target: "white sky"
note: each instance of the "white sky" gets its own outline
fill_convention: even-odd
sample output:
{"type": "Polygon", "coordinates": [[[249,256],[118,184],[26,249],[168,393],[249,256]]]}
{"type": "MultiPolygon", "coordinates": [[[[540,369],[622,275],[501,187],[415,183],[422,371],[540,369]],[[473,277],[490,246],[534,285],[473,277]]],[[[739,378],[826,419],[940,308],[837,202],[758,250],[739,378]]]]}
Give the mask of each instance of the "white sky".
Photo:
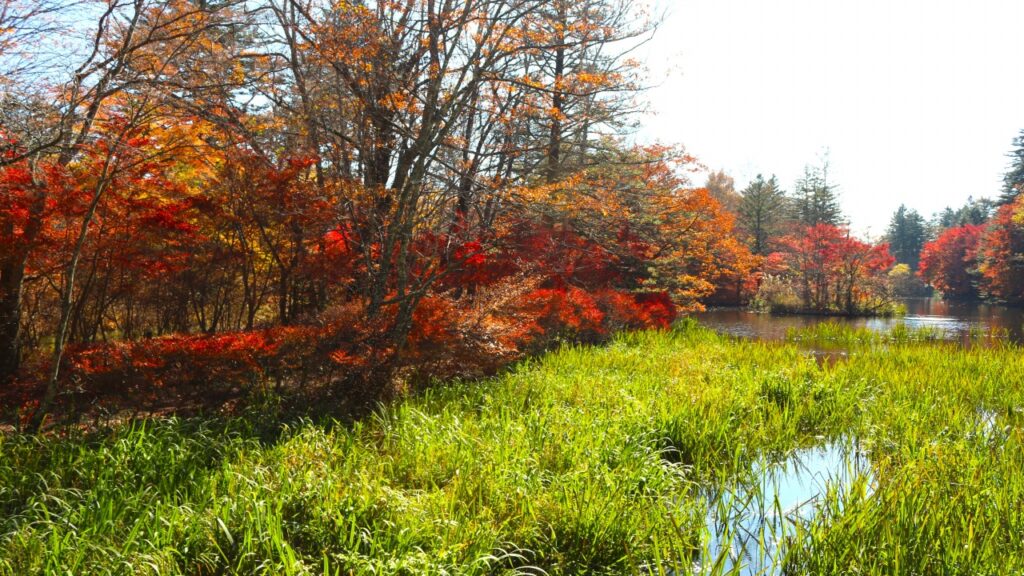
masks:
{"type": "Polygon", "coordinates": [[[648,95],[653,113],[644,119],[640,139],[682,144],[711,169],[726,169],[741,190],[756,173],[777,174],[788,191],[807,163],[815,163],[828,148],[833,182],[839,184],[843,207],[856,232],[882,235],[892,212],[903,202],[928,216],[948,205],[960,206],[968,196],[997,196],[1013,138],[1024,125],[1024,0],[661,0],[670,13],[644,55],[655,87],[648,95]]]}

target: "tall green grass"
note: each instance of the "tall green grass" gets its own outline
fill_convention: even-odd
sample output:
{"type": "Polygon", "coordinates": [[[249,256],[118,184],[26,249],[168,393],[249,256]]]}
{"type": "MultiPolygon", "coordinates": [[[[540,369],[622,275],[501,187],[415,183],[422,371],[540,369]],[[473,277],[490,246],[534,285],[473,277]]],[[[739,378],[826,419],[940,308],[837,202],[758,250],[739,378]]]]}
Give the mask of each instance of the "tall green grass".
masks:
{"type": "Polygon", "coordinates": [[[872,382],[873,398],[863,415],[850,423],[850,430],[865,442],[876,470],[874,489],[869,493],[833,493],[824,499],[819,517],[805,526],[791,547],[788,567],[793,573],[942,574],[1007,574],[1024,572],[1024,540],[1017,536],[1024,528],[1024,456],[1022,429],[1024,422],[1024,354],[1020,348],[1002,342],[965,349],[950,343],[926,343],[929,338],[907,333],[898,335],[853,338],[850,363],[836,367],[836,378],[872,382]]]}
{"type": "Polygon", "coordinates": [[[963,349],[911,339],[884,342],[850,336],[848,360],[821,366],[797,345],[734,341],[689,324],[674,332],[626,334],[601,348],[566,347],[489,381],[447,384],[385,407],[350,426],[324,420],[275,425],[267,413],[229,420],[164,420],[135,423],[93,433],[41,438],[13,435],[0,438],[0,574],[618,574],[688,572],[705,546],[706,495],[717,487],[749,481],[754,462],[781,460],[796,450],[837,438],[857,438],[870,452],[876,480],[871,491],[832,491],[815,519],[801,526],[782,559],[796,573],[982,573],[1023,559],[1020,469],[1024,363],[1020,349],[1008,347],[963,349]],[[979,425],[979,409],[996,411],[995,426],[979,425]]]}

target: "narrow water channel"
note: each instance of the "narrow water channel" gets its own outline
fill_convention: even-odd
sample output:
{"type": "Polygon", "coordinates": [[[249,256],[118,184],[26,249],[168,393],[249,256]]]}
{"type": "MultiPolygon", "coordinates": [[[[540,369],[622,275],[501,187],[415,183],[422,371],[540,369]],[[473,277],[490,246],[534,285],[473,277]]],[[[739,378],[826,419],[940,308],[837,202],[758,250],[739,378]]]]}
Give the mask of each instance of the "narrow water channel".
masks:
{"type": "Polygon", "coordinates": [[[738,478],[733,486],[707,496],[708,508],[706,526],[707,545],[701,559],[694,568],[696,574],[739,574],[745,576],[781,574],[784,538],[794,534],[796,523],[813,520],[820,500],[831,490],[845,492],[860,478],[870,487],[872,480],[871,467],[866,455],[850,442],[844,441],[796,451],[783,461],[755,466],[749,476],[738,478]]]}

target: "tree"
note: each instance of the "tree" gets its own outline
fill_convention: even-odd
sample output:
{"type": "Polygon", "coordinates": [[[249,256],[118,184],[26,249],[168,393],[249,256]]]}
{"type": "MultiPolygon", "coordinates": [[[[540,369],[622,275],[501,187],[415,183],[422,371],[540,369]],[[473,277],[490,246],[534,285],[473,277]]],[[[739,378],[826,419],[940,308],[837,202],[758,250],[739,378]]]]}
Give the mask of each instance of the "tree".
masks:
{"type": "Polygon", "coordinates": [[[366,301],[368,315],[389,322],[386,347],[400,354],[410,330],[417,305],[450,268],[443,250],[425,250],[416,240],[424,234],[443,235],[450,229],[450,221],[435,216],[459,211],[458,188],[447,184],[474,167],[456,162],[450,157],[467,145],[458,132],[476,110],[477,98],[496,83],[507,82],[522,48],[508,37],[532,11],[529,4],[520,10],[506,2],[471,0],[454,5],[428,0],[424,2],[380,3],[372,7],[345,4],[308,25],[316,32],[304,39],[313,51],[312,60],[328,63],[335,90],[343,92],[345,106],[328,108],[332,115],[353,114],[322,125],[324,131],[352,125],[355,131],[345,138],[351,149],[358,187],[342,172],[337,184],[349,185],[350,194],[342,204],[342,215],[351,222],[354,243],[363,261],[357,288],[366,301]]]}
{"type": "MultiPolygon", "coordinates": [[[[60,368],[72,318],[77,271],[96,215],[114,182],[122,173],[143,167],[151,158],[136,154],[138,141],[148,136],[138,130],[150,127],[161,106],[169,70],[183,53],[197,42],[201,32],[220,24],[209,19],[211,11],[185,3],[183,12],[175,1],[122,0],[109,3],[98,13],[92,40],[69,76],[56,79],[46,87],[58,94],[50,115],[52,138],[45,138],[27,148],[15,145],[4,152],[4,162],[15,165],[26,160],[31,165],[45,164],[55,171],[67,172],[84,165],[90,168],[82,182],[87,188],[86,201],[66,228],[74,237],[65,261],[58,266],[63,269],[57,289],[59,296],[59,316],[54,334],[51,370],[46,393],[34,420],[37,425],[56,394],[60,368]],[[164,57],[153,58],[157,51],[164,57]]],[[[36,245],[33,238],[25,237],[28,247],[5,261],[0,296],[0,355],[0,380],[7,380],[19,363],[20,330],[10,322],[20,319],[25,272],[36,245]]],[[[46,204],[55,200],[48,186],[36,185],[27,211],[31,221],[41,220],[46,204]]],[[[174,154],[174,145],[155,151],[159,155],[174,154]]]]}
{"type": "Polygon", "coordinates": [[[590,166],[593,158],[623,130],[635,106],[638,65],[626,57],[630,45],[640,41],[651,27],[636,18],[631,3],[617,0],[558,1],[474,0],[459,2],[416,1],[400,3],[342,2],[324,10],[308,2],[290,0],[267,2],[272,21],[260,26],[271,81],[259,86],[280,118],[286,119],[290,140],[314,159],[315,178],[326,188],[345,188],[335,215],[361,260],[352,288],[366,303],[370,317],[380,314],[391,323],[389,348],[401,353],[417,304],[458,267],[452,247],[488,237],[501,212],[516,202],[509,191],[544,183],[552,190],[590,166]],[[452,240],[427,251],[421,239],[427,236],[452,240]]]}
{"type": "Polygon", "coordinates": [[[975,199],[970,195],[964,205],[957,209],[950,207],[945,208],[942,212],[933,217],[931,225],[933,238],[937,238],[945,229],[969,225],[983,225],[990,219],[995,209],[995,202],[986,198],[975,199]]]}
{"type": "Polygon", "coordinates": [[[930,285],[941,293],[944,298],[959,300],[970,300],[978,298],[979,294],[977,284],[977,252],[984,228],[979,225],[968,224],[961,226],[947,229],[935,240],[926,244],[921,252],[919,275],[930,285]]]}
{"type": "Polygon", "coordinates": [[[842,219],[842,213],[836,191],[836,186],[828,181],[828,164],[826,160],[822,167],[805,167],[804,176],[797,181],[794,191],[793,200],[794,219],[803,226],[815,226],[819,224],[827,224],[833,226],[838,226],[842,219]]]}
{"type": "Polygon", "coordinates": [[[891,290],[894,296],[903,297],[919,297],[931,295],[931,289],[914,272],[908,264],[900,263],[893,267],[888,274],[888,279],[891,290]]]}
{"type": "Polygon", "coordinates": [[[525,58],[520,62],[518,85],[530,94],[519,131],[527,164],[534,162],[543,167],[546,184],[554,183],[588,165],[590,156],[613,138],[629,129],[629,121],[640,108],[634,97],[640,88],[639,65],[629,54],[652,34],[657,25],[645,18],[632,2],[624,0],[555,0],[540,3],[540,8],[524,19],[525,58]],[[533,149],[541,152],[539,159],[533,149]]]}
{"type": "Polygon", "coordinates": [[[38,82],[39,78],[63,76],[66,63],[58,54],[54,54],[48,40],[60,36],[69,36],[71,6],[66,6],[55,0],[0,0],[0,167],[29,159],[59,143],[61,130],[59,102],[55,104],[51,85],[38,82]]]}
{"type": "Polygon", "coordinates": [[[45,245],[48,221],[54,204],[66,205],[66,200],[47,191],[64,192],[66,179],[64,171],[50,163],[44,164],[23,161],[0,168],[0,384],[5,384],[16,372],[21,362],[22,312],[26,276],[30,269],[30,262],[41,245],[45,245]]]}
{"type": "Polygon", "coordinates": [[[1024,196],[1019,196],[1012,203],[1001,206],[981,237],[978,252],[978,271],[983,292],[992,299],[1015,305],[1024,304],[1024,196]]]}
{"type": "Polygon", "coordinates": [[[886,244],[873,245],[854,238],[847,229],[827,224],[817,224],[780,240],[781,249],[776,258],[785,264],[786,271],[797,283],[804,310],[853,314],[873,310],[888,304],[885,276],[894,262],[886,244]]]}
{"type": "Polygon", "coordinates": [[[785,192],[780,189],[775,176],[766,180],[760,174],[743,190],[737,211],[739,228],[748,235],[751,249],[755,255],[765,255],[770,252],[772,242],[781,231],[786,216],[787,202],[785,192]]]}
{"type": "Polygon", "coordinates": [[[542,187],[524,190],[534,214],[518,212],[512,221],[526,238],[514,254],[536,253],[543,264],[540,269],[557,287],[569,284],[584,288],[612,288],[637,293],[659,293],[670,297],[681,310],[700,310],[701,300],[714,292],[717,282],[725,276],[745,277],[751,267],[749,251],[732,235],[733,217],[703,188],[692,188],[679,171],[695,161],[679,151],[662,147],[622,148],[615,150],[609,143],[604,154],[609,161],[598,163],[575,180],[572,188],[542,187]]]}
{"type": "MultiPolygon", "coordinates": [[[[380,2],[300,0],[115,0],[82,4],[70,18],[79,30],[90,27],[88,42],[63,55],[63,74],[22,73],[1,78],[4,110],[0,139],[0,379],[37,385],[42,401],[33,422],[40,426],[50,404],[102,383],[114,391],[146,382],[205,383],[204,368],[228,381],[319,377],[348,391],[386,390],[394,375],[465,364],[466,354],[506,358],[559,337],[602,338],[616,328],[667,327],[678,310],[698,310],[712,294],[741,300],[751,289],[751,271],[759,261],[733,232],[734,215],[720,203],[737,201],[731,180],[719,171],[700,189],[687,180],[697,161],[680,149],[625,145],[637,103],[640,67],[628,55],[655,27],[627,0],[485,0],[380,2]],[[341,376],[324,365],[344,367],[341,376]]],[[[12,20],[0,9],[0,67],[16,63],[10,48],[31,40],[53,13],[46,10],[21,11],[39,21],[12,20]]],[[[772,234],[775,222],[767,215],[761,224],[772,234]]],[[[1,0],[0,7],[38,5],[1,0]]]]}
{"type": "Polygon", "coordinates": [[[737,213],[741,199],[740,195],[735,189],[735,184],[734,179],[723,170],[719,170],[709,174],[705,186],[711,196],[724,208],[733,214],[737,213]]]}
{"type": "Polygon", "coordinates": [[[893,215],[886,234],[886,240],[889,244],[891,252],[899,263],[906,264],[914,271],[918,269],[921,250],[927,240],[927,231],[925,219],[915,210],[909,210],[902,204],[893,215]]]}
{"type": "Polygon", "coordinates": [[[1012,204],[1024,191],[1024,130],[1021,130],[1020,134],[1014,139],[1013,144],[1014,148],[1009,155],[1011,162],[1010,166],[1004,177],[1004,184],[1003,189],[998,201],[1000,205],[1012,204]]]}

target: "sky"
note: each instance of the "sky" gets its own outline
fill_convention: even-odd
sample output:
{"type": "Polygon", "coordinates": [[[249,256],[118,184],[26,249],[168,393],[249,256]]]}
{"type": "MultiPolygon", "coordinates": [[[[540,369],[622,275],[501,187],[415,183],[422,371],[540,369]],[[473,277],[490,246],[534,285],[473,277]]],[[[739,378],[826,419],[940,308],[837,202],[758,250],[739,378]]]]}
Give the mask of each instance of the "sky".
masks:
{"type": "Polygon", "coordinates": [[[928,217],[948,205],[961,206],[969,196],[998,196],[1014,138],[1024,126],[1024,0],[661,0],[667,15],[651,42],[637,56],[646,61],[652,86],[647,95],[650,109],[637,136],[644,141],[681,144],[711,170],[724,169],[741,189],[757,174],[776,174],[788,191],[807,164],[818,164],[827,151],[831,179],[838,184],[843,208],[855,232],[876,237],[883,234],[893,212],[903,203],[928,217]]]}

